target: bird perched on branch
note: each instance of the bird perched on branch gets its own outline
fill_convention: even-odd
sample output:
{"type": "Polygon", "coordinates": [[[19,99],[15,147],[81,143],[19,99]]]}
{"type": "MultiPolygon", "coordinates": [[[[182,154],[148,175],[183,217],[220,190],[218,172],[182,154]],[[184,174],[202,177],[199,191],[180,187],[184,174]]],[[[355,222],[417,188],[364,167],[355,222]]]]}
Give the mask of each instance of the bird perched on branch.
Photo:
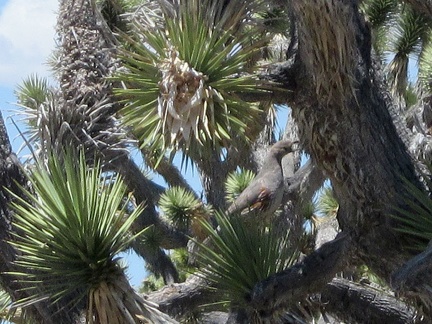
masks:
{"type": "Polygon", "coordinates": [[[227,214],[237,214],[248,215],[252,214],[258,216],[263,219],[265,219],[273,214],[281,204],[284,192],[283,187],[283,175],[281,163],[282,158],[289,153],[293,152],[293,142],[287,140],[283,140],[273,144],[264,160],[261,170],[241,194],[237,198],[227,210],[227,214]]]}

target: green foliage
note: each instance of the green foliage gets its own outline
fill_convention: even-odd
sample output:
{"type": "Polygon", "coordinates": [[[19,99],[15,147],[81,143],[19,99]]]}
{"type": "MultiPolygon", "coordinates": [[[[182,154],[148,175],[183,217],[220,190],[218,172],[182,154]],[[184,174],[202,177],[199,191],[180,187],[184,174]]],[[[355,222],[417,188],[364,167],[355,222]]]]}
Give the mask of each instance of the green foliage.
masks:
{"type": "Polygon", "coordinates": [[[397,9],[398,8],[396,0],[367,0],[362,2],[361,7],[365,14],[367,20],[370,24],[372,28],[372,41],[374,49],[380,54],[382,55],[386,49],[390,27],[391,27],[391,23],[396,15],[397,9]]]}
{"type": "Polygon", "coordinates": [[[179,7],[178,13],[172,16],[168,10],[163,14],[164,27],[160,29],[155,26],[136,26],[131,36],[124,36],[125,46],[120,55],[128,71],[119,74],[117,79],[124,82],[125,89],[117,89],[116,93],[121,96],[125,106],[121,111],[125,125],[129,125],[142,146],[149,145],[155,149],[182,149],[186,155],[204,156],[213,149],[217,150],[228,145],[233,135],[246,141],[251,140],[252,135],[248,133],[248,129],[257,122],[259,111],[255,106],[241,100],[238,94],[242,92],[257,92],[257,80],[248,74],[247,60],[259,49],[263,41],[254,38],[254,28],[238,33],[224,29],[241,23],[244,18],[240,13],[245,8],[239,8],[238,12],[225,11],[219,22],[215,22],[208,12],[208,8],[197,1],[189,1],[179,7]]]}
{"type": "Polygon", "coordinates": [[[263,20],[264,25],[267,30],[273,33],[278,33],[286,35],[288,34],[290,27],[289,25],[290,21],[285,7],[282,6],[278,7],[270,7],[265,10],[258,13],[258,17],[263,20]]]}
{"type": "Polygon", "coordinates": [[[76,157],[70,152],[65,154],[63,161],[58,156],[51,156],[46,165],[39,163],[29,177],[35,195],[23,189],[26,199],[16,197],[18,202],[13,205],[16,212],[14,225],[20,230],[12,244],[21,252],[16,263],[20,271],[14,274],[28,284],[27,289],[30,293],[30,297],[20,302],[34,302],[42,298],[49,298],[54,301],[74,295],[77,302],[102,281],[117,280],[121,270],[114,256],[125,249],[138,234],[131,235],[129,229],[143,208],[137,208],[130,216],[125,213],[126,204],[121,203],[126,190],[120,178],[106,183],[98,165],[92,169],[87,168],[83,154],[79,154],[79,162],[75,162],[76,157]]]}
{"type": "Polygon", "coordinates": [[[169,219],[172,224],[178,227],[183,230],[188,229],[193,219],[202,206],[202,202],[195,198],[194,194],[180,187],[173,187],[166,190],[161,196],[159,202],[159,206],[164,215],[169,219]]]}
{"type": "Polygon", "coordinates": [[[303,218],[306,220],[311,220],[312,218],[316,213],[317,208],[316,204],[312,201],[309,202],[304,204],[303,203],[302,214],[303,218]]]}
{"type": "Polygon", "coordinates": [[[0,289],[0,313],[3,313],[9,305],[10,305],[12,301],[9,295],[9,294],[4,291],[0,289]]]}
{"type": "Polygon", "coordinates": [[[138,289],[139,292],[145,294],[161,289],[165,284],[162,277],[157,278],[154,274],[150,274],[150,275],[146,277],[143,281],[141,285],[138,289]]]}
{"type": "Polygon", "coordinates": [[[392,51],[400,55],[407,56],[410,54],[419,54],[421,49],[422,41],[424,41],[427,34],[430,30],[430,19],[406,6],[400,15],[397,24],[393,30],[392,41],[390,45],[392,51]]]}
{"type": "Polygon", "coordinates": [[[179,272],[179,275],[180,281],[185,281],[189,275],[195,271],[197,269],[194,267],[189,265],[189,253],[187,249],[185,248],[179,248],[181,249],[176,249],[172,251],[170,255],[171,259],[175,265],[179,272]]]}
{"type": "Polygon", "coordinates": [[[19,104],[27,108],[28,109],[37,110],[38,107],[46,101],[51,94],[50,88],[48,82],[46,78],[41,78],[36,75],[31,75],[21,82],[23,83],[17,87],[15,94],[17,97],[19,104]]]}
{"type": "Polygon", "coordinates": [[[127,31],[127,25],[125,20],[121,18],[121,15],[130,10],[134,6],[137,1],[125,0],[97,0],[96,2],[100,8],[100,10],[109,28],[114,31],[118,29],[122,31],[127,31]]]}
{"type": "Polygon", "coordinates": [[[27,312],[25,308],[16,307],[12,302],[12,299],[9,294],[4,291],[0,289],[0,324],[38,324],[39,322],[35,320],[32,316],[31,312],[27,312]]]}
{"type": "Polygon", "coordinates": [[[371,282],[375,284],[380,286],[383,289],[388,288],[388,284],[371,270],[367,265],[361,265],[357,270],[360,278],[362,280],[366,279],[371,282]]]}
{"type": "Polygon", "coordinates": [[[339,205],[335,197],[334,198],[333,189],[330,187],[325,187],[318,198],[316,209],[318,213],[324,216],[332,217],[336,216],[339,206],[339,205]]]}
{"type": "Polygon", "coordinates": [[[228,175],[225,186],[227,198],[228,203],[233,203],[237,198],[247,187],[254,178],[255,177],[255,173],[249,170],[243,170],[243,169],[237,172],[233,172],[228,175]]]}
{"type": "Polygon", "coordinates": [[[414,106],[418,103],[419,99],[417,92],[417,88],[411,83],[409,83],[406,89],[404,96],[404,98],[406,105],[407,108],[410,108],[414,106]]]}
{"type": "MultiPolygon", "coordinates": [[[[193,273],[196,269],[188,265],[188,260],[189,256],[188,252],[186,248],[180,248],[170,251],[170,258],[173,262],[179,274],[179,278],[180,282],[184,282],[189,274],[193,273]]],[[[162,277],[154,274],[149,274],[143,281],[141,285],[138,289],[140,293],[149,293],[158,290],[164,286],[165,284],[162,277]]],[[[146,263],[146,268],[150,271],[154,270],[150,269],[146,263]]]]}
{"type": "Polygon", "coordinates": [[[145,246],[145,249],[156,251],[158,250],[162,242],[163,238],[163,237],[158,229],[153,225],[152,225],[147,228],[147,230],[138,237],[137,236],[136,244],[141,244],[145,246]]]}
{"type": "Polygon", "coordinates": [[[428,51],[432,19],[420,13],[414,9],[407,3],[402,4],[394,0],[367,0],[362,2],[361,6],[372,29],[372,37],[374,48],[380,55],[385,63],[384,55],[389,54],[392,58],[387,68],[393,93],[403,96],[409,108],[417,101],[417,94],[412,93],[408,80],[408,66],[410,58],[412,59],[419,58],[419,78],[422,82],[425,89],[429,89],[428,80],[430,77],[430,70],[428,67],[430,63],[428,51]]]}
{"type": "Polygon", "coordinates": [[[5,320],[10,320],[10,319],[12,315],[10,312],[9,308],[12,302],[11,298],[10,298],[9,294],[4,291],[0,289],[0,324],[3,324],[5,320]]]}
{"type": "Polygon", "coordinates": [[[424,89],[425,89],[428,94],[432,93],[432,41],[431,43],[430,39],[424,47],[419,61],[419,80],[423,88],[424,89]]]}
{"type": "Polygon", "coordinates": [[[398,221],[396,224],[395,229],[400,232],[407,234],[408,240],[408,248],[419,250],[424,250],[429,242],[432,238],[432,200],[429,193],[417,187],[405,179],[402,180],[407,191],[407,196],[401,198],[405,203],[407,207],[403,209],[401,208],[396,208],[391,216],[398,221]]]}
{"type": "Polygon", "coordinates": [[[200,271],[201,275],[215,284],[218,293],[228,298],[231,303],[237,306],[242,305],[247,306],[247,299],[255,284],[266,278],[270,275],[283,270],[293,264],[297,259],[298,253],[291,245],[288,232],[282,235],[274,228],[257,227],[249,226],[239,218],[226,216],[222,214],[216,214],[215,217],[218,224],[218,229],[214,229],[209,221],[203,223],[210,239],[209,246],[198,243],[202,249],[198,254],[198,259],[202,267],[200,271]]]}
{"type": "Polygon", "coordinates": [[[361,6],[364,11],[368,21],[369,21],[373,28],[378,28],[385,25],[389,20],[392,16],[396,10],[398,4],[396,0],[367,0],[362,2],[361,6]]]}
{"type": "Polygon", "coordinates": [[[404,94],[407,87],[408,68],[409,56],[412,55],[419,55],[421,51],[424,42],[430,32],[431,22],[430,18],[420,14],[409,7],[406,6],[399,17],[396,26],[392,30],[390,49],[395,55],[388,67],[393,89],[400,94],[404,94]]]}

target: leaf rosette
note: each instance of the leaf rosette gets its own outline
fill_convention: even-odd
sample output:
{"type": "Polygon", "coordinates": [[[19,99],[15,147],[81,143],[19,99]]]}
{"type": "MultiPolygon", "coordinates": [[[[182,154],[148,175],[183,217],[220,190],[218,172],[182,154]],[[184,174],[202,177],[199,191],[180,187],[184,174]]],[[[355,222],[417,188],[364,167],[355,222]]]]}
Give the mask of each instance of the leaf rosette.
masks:
{"type": "MultiPolygon", "coordinates": [[[[120,54],[126,68],[117,77],[125,87],[116,91],[122,98],[124,107],[121,112],[125,124],[130,127],[142,146],[149,146],[164,151],[168,149],[180,150],[189,155],[202,156],[214,149],[219,150],[229,145],[232,138],[243,140],[247,142],[253,139],[248,129],[259,122],[260,108],[241,99],[241,93],[249,93],[261,91],[249,63],[265,41],[254,36],[254,27],[242,27],[242,33],[234,32],[234,26],[238,26],[245,19],[245,15],[234,15],[233,10],[227,10],[219,20],[209,19],[212,9],[208,12],[195,1],[190,1],[178,8],[175,14],[168,10],[162,10],[162,24],[156,23],[151,25],[134,24],[132,35],[124,36],[125,45],[120,54]]],[[[239,11],[247,12],[242,7],[239,11]]]]}

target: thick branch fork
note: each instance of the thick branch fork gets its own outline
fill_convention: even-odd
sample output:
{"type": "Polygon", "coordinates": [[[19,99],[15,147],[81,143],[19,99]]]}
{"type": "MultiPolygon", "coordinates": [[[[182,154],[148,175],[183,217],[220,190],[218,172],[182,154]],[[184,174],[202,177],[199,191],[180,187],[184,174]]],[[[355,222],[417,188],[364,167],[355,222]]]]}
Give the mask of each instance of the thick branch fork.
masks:
{"type": "Polygon", "coordinates": [[[344,233],[340,233],[334,240],[325,244],[320,248],[309,255],[302,261],[294,266],[280,273],[274,275],[256,285],[251,295],[250,305],[259,312],[261,316],[271,315],[278,307],[286,307],[297,302],[311,293],[318,292],[334,277],[336,273],[342,270],[348,255],[351,244],[350,237],[344,233]]]}

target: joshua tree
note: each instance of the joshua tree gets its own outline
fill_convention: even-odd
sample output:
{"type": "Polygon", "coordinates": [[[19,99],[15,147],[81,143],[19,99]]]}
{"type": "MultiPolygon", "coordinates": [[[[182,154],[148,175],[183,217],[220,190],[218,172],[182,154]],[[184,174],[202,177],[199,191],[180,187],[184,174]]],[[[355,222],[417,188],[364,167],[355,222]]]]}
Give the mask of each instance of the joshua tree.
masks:
{"type": "Polygon", "coordinates": [[[12,152],[5,129],[1,128],[0,282],[10,318],[15,321],[120,323],[193,321],[227,323],[304,323],[323,317],[348,322],[389,323],[432,322],[432,297],[429,282],[431,225],[430,174],[431,139],[432,7],[431,1],[401,0],[288,0],[284,1],[154,0],[60,0],[58,23],[58,47],[50,60],[59,85],[50,87],[46,81],[31,75],[17,90],[17,98],[28,123],[25,137],[34,157],[22,164],[12,152]],[[260,169],[266,168],[265,155],[278,136],[300,148],[282,159],[284,179],[283,200],[277,211],[261,222],[243,215],[226,213],[227,206],[239,196],[260,169]],[[116,254],[130,248],[146,261],[146,268],[162,283],[147,285],[146,297],[130,288],[116,254]],[[146,168],[162,176],[166,185],[155,184],[132,158],[132,150],[139,153],[146,168]],[[192,167],[202,183],[200,194],[181,173],[192,167]],[[289,116],[280,136],[276,132],[280,111],[289,116]],[[409,63],[414,57],[419,63],[409,79],[409,63]],[[177,155],[182,163],[172,162],[177,155]]]}

